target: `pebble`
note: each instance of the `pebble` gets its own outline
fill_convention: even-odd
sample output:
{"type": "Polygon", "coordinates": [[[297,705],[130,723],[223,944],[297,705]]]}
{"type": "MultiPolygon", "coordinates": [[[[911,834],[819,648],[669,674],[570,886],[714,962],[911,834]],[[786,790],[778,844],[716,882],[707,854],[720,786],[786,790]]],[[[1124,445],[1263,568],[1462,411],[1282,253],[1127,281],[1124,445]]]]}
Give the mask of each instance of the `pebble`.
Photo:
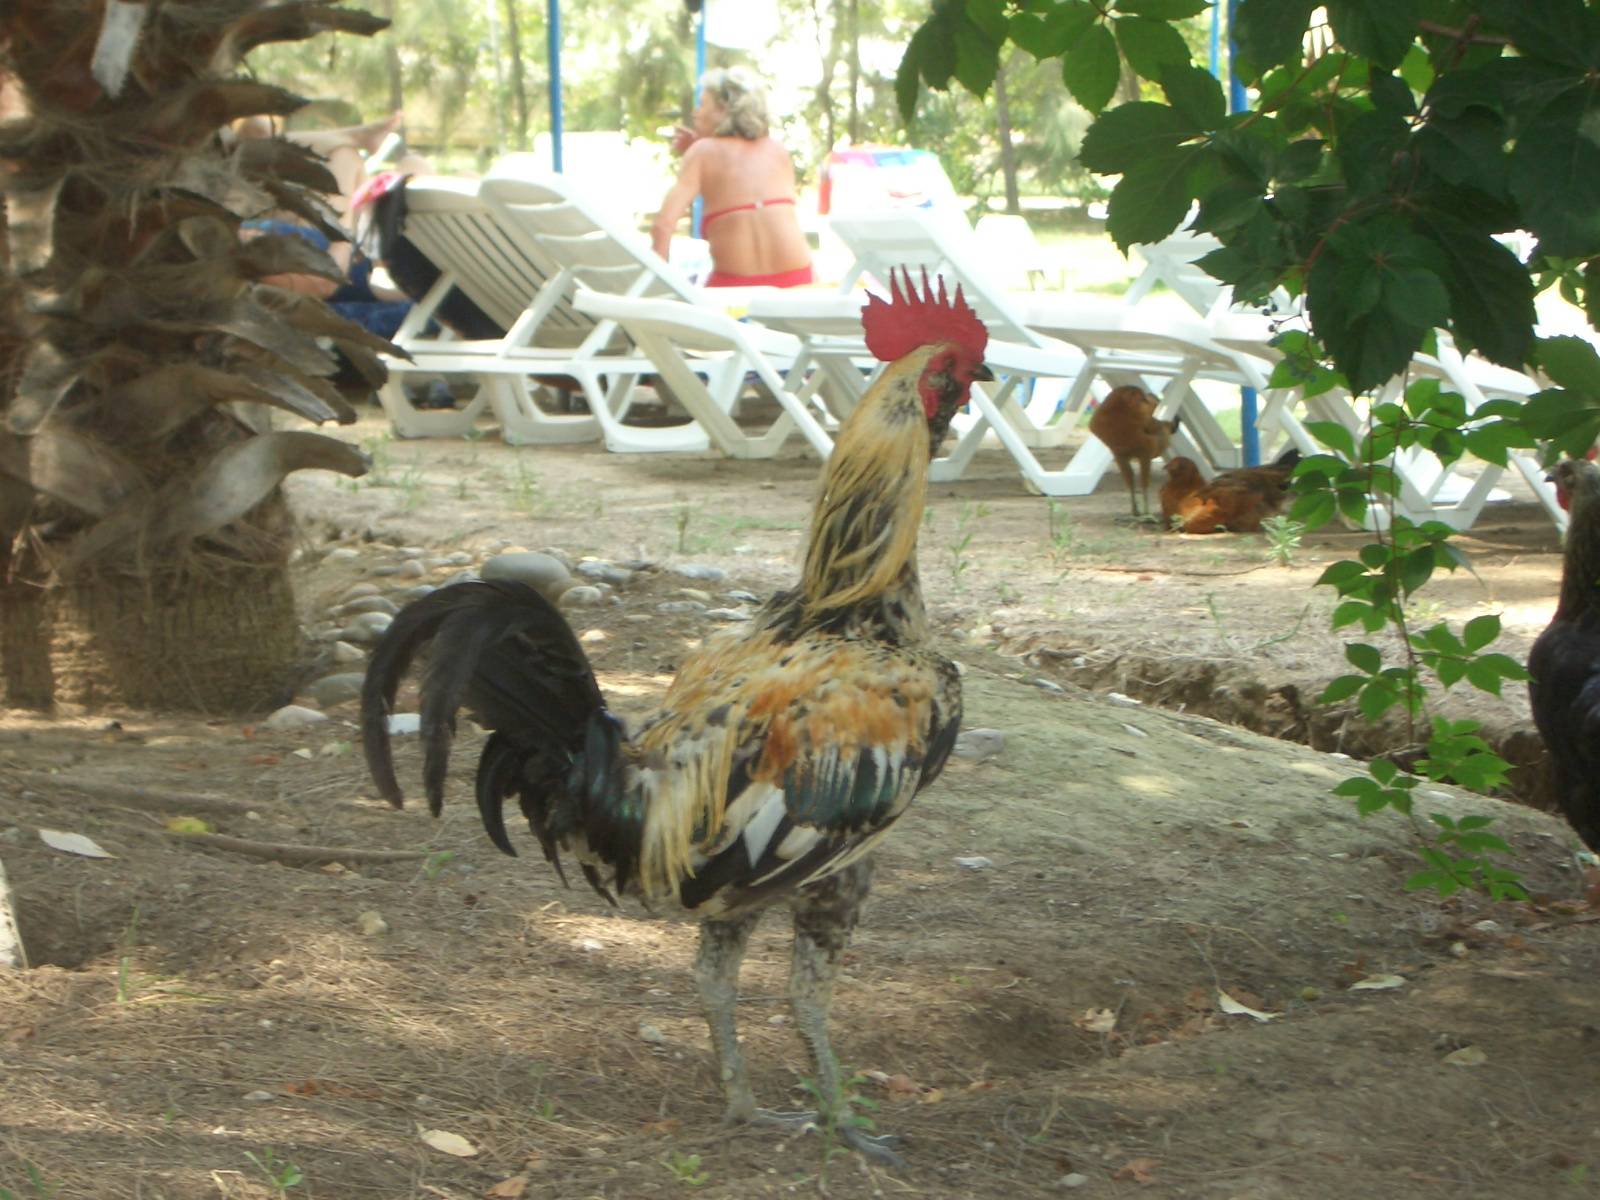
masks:
{"type": "Polygon", "coordinates": [[[393,736],[415,735],[420,732],[420,713],[397,713],[390,716],[388,726],[388,732],[393,736]]]}
{"type": "Polygon", "coordinates": [[[424,563],[417,559],[409,559],[399,565],[395,573],[399,578],[422,578],[427,572],[427,568],[424,563]]]}
{"type": "Polygon", "coordinates": [[[647,1022],[641,1022],[638,1028],[638,1034],[641,1040],[651,1045],[664,1045],[667,1041],[666,1035],[657,1027],[647,1022]]]}
{"type": "Polygon", "coordinates": [[[1149,734],[1143,730],[1130,724],[1122,723],[1122,729],[1131,735],[1141,738],[1148,738],[1149,734]]]}
{"type": "Polygon", "coordinates": [[[976,762],[984,761],[999,754],[1004,747],[1005,741],[1005,734],[997,729],[977,728],[964,731],[959,734],[954,745],[953,752],[956,757],[976,762]]]}
{"type": "Polygon", "coordinates": [[[366,653],[358,647],[342,641],[336,641],[333,648],[333,658],[336,663],[350,664],[363,661],[366,653]]]}
{"type": "Polygon", "coordinates": [[[657,611],[666,614],[689,613],[701,613],[705,611],[707,606],[701,602],[693,600],[663,601],[657,605],[657,611]]]}
{"type": "Polygon", "coordinates": [[[592,607],[603,602],[604,594],[599,588],[589,585],[578,585],[569,588],[562,592],[558,601],[559,607],[564,608],[592,607]]]}
{"type": "Polygon", "coordinates": [[[399,607],[395,602],[381,595],[367,595],[347,602],[340,606],[336,615],[345,616],[362,613],[381,612],[392,616],[398,613],[399,607]]]}
{"type": "Polygon", "coordinates": [[[245,1102],[256,1103],[272,1101],[275,1097],[272,1092],[258,1089],[245,1094],[242,1098],[245,1102]]]}
{"type": "Polygon", "coordinates": [[[322,677],[311,684],[305,689],[305,693],[325,707],[330,707],[359,697],[365,677],[363,672],[343,672],[322,677]]]}
{"type": "Polygon", "coordinates": [[[382,935],[389,931],[389,926],[383,917],[376,911],[370,910],[361,913],[357,919],[357,924],[362,934],[369,937],[382,935]]]}
{"type": "Polygon", "coordinates": [[[718,567],[705,564],[682,564],[671,568],[675,573],[686,578],[714,581],[723,580],[726,576],[726,572],[718,567]]]}
{"type": "Polygon", "coordinates": [[[751,614],[743,608],[713,608],[706,610],[705,615],[709,618],[733,622],[743,622],[751,619],[751,614]]]}
{"type": "Polygon", "coordinates": [[[1072,1172],[1060,1177],[1057,1182],[1060,1187],[1068,1189],[1075,1189],[1083,1186],[1089,1182],[1088,1176],[1077,1172],[1072,1172]]]}
{"type": "Polygon", "coordinates": [[[499,554],[486,560],[480,568],[481,578],[488,580],[510,580],[525,583],[543,592],[554,585],[566,583],[571,577],[570,570],[557,558],[544,552],[523,551],[499,554]]]}
{"type": "Polygon", "coordinates": [[[359,551],[349,547],[338,547],[329,551],[326,556],[328,562],[348,562],[359,557],[359,551]]]}
{"type": "Polygon", "coordinates": [[[400,566],[392,564],[383,564],[369,568],[368,573],[375,577],[390,577],[398,575],[400,571],[400,566]]]}
{"type": "Polygon", "coordinates": [[[1106,698],[1111,704],[1121,706],[1142,706],[1142,701],[1118,692],[1111,691],[1106,693],[1106,698]]]}
{"type": "Polygon", "coordinates": [[[957,866],[970,870],[980,870],[992,867],[994,863],[989,857],[978,855],[971,856],[956,856],[953,860],[957,866]]]}
{"type": "Polygon", "coordinates": [[[363,582],[352,586],[341,596],[341,601],[346,602],[364,597],[378,595],[381,590],[378,586],[369,582],[363,582]]]}
{"type": "Polygon", "coordinates": [[[1062,686],[1050,680],[1040,677],[1032,680],[1031,683],[1035,686],[1045,691],[1060,694],[1064,694],[1065,690],[1062,686]]]}
{"type": "Polygon", "coordinates": [[[697,601],[703,604],[709,604],[712,599],[710,593],[698,588],[683,587],[675,590],[674,595],[680,598],[697,601]]]}
{"type": "Polygon", "coordinates": [[[279,708],[262,722],[264,728],[275,730],[288,730],[300,728],[324,722],[329,719],[326,714],[306,706],[291,704],[279,708]]]}
{"type": "Polygon", "coordinates": [[[633,579],[633,572],[602,560],[591,559],[578,562],[576,569],[577,573],[587,578],[594,579],[618,587],[628,584],[633,579]]]}
{"type": "Polygon", "coordinates": [[[338,639],[351,643],[370,643],[378,641],[393,621],[393,617],[388,614],[375,612],[359,614],[338,633],[338,639]]]}
{"type": "Polygon", "coordinates": [[[733,589],[725,593],[728,599],[743,603],[759,603],[760,598],[756,594],[744,589],[733,589]]]}
{"type": "Polygon", "coordinates": [[[404,547],[400,547],[396,550],[403,558],[410,559],[421,559],[425,553],[424,547],[408,546],[404,547]]]}

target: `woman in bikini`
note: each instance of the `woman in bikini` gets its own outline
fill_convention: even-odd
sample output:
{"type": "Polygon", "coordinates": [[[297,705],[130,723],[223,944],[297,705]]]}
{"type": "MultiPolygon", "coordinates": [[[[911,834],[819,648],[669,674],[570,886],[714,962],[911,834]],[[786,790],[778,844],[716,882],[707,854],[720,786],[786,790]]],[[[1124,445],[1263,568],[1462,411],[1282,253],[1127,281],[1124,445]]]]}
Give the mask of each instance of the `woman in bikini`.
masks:
{"type": "Polygon", "coordinates": [[[705,286],[796,286],[813,282],[810,250],[795,214],[796,186],[792,159],[782,144],[769,135],[765,95],[751,76],[738,69],[708,71],[702,79],[702,100],[693,117],[693,130],[682,130],[673,145],[684,156],[678,180],[668,192],[652,225],[652,244],[659,255],[667,258],[673,233],[697,195],[703,198],[702,233],[709,243],[714,268],[705,286]]]}

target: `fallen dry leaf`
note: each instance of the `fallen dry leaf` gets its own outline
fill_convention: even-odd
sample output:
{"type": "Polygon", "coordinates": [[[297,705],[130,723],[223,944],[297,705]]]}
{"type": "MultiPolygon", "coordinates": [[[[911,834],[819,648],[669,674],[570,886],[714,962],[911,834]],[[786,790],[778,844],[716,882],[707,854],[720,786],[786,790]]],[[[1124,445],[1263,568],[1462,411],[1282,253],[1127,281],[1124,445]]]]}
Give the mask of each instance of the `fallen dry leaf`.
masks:
{"type": "Polygon", "coordinates": [[[40,840],[53,849],[83,857],[104,859],[114,857],[91,838],[81,834],[47,829],[39,829],[40,840]]]}
{"type": "Polygon", "coordinates": [[[922,1092],[919,1099],[921,1104],[935,1104],[941,1102],[944,1097],[943,1089],[937,1088],[928,1088],[926,1091],[922,1092]]]}
{"type": "Polygon", "coordinates": [[[1226,992],[1218,989],[1218,1003],[1221,1012],[1230,1015],[1247,1015],[1262,1023],[1281,1017],[1282,1013],[1269,1013],[1258,1010],[1236,1000],[1226,992]]]}
{"type": "Polygon", "coordinates": [[[645,1123],[643,1132],[650,1134],[667,1134],[675,1132],[681,1127],[681,1120],[668,1118],[645,1123]]]}
{"type": "Polygon", "coordinates": [[[444,1153],[459,1157],[472,1157],[478,1155],[478,1150],[470,1141],[458,1134],[442,1130],[419,1129],[419,1137],[425,1144],[444,1153]]]}
{"type": "Polygon", "coordinates": [[[1115,1011],[1109,1008],[1090,1008],[1073,1022],[1078,1027],[1092,1033],[1105,1034],[1113,1031],[1117,1023],[1117,1017],[1115,1011]]]}
{"type": "Polygon", "coordinates": [[[506,1179],[488,1189],[484,1195],[492,1200],[516,1200],[523,1196],[529,1184],[529,1177],[525,1174],[520,1174],[506,1179]]]}
{"type": "Polygon", "coordinates": [[[1453,1065],[1471,1067],[1483,1065],[1487,1060],[1487,1054],[1478,1046],[1468,1045],[1445,1056],[1443,1062],[1453,1065]]]}
{"type": "Polygon", "coordinates": [[[1370,975],[1351,984],[1349,990],[1389,990],[1401,988],[1405,985],[1406,981],[1402,976],[1391,974],[1370,975]]]}
{"type": "Polygon", "coordinates": [[[1151,1158],[1134,1158],[1112,1174],[1113,1180],[1125,1180],[1143,1184],[1155,1183],[1154,1173],[1159,1166],[1159,1161],[1151,1158]]]}
{"type": "Polygon", "coordinates": [[[921,1087],[904,1074],[888,1075],[882,1082],[882,1086],[892,1095],[916,1095],[921,1093],[921,1087]]]}

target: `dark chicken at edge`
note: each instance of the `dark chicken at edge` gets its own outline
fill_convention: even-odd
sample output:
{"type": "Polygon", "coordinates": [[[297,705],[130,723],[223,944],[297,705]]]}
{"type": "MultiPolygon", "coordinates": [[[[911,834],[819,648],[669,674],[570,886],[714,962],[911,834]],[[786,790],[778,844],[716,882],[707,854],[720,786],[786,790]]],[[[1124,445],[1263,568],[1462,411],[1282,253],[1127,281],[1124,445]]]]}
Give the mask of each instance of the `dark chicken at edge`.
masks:
{"type": "MultiPolygon", "coordinates": [[[[726,1098],[726,1119],[794,1125],[814,1115],[767,1113],[754,1102],[735,1028],[736,979],[748,940],[765,907],[782,899],[793,909],[795,936],[789,991],[795,1025],[811,1052],[819,1097],[836,1103],[841,1091],[827,1025],[832,986],[872,877],[871,849],[945,765],[960,725],[960,684],[954,665],[931,649],[915,558],[930,459],[974,379],[991,378],[982,360],[988,334],[961,296],[919,294],[907,278],[887,303],[874,296],[862,313],[868,348],[889,365],[844,423],[823,474],[799,584],[769,600],[749,624],[711,639],[684,660],[657,713],[632,732],[610,713],[581,646],[557,610],[530,588],[510,582],[468,582],[446,587],[403,610],[373,655],[361,703],[368,766],[383,796],[400,804],[386,726],[398,686],[415,652],[432,642],[420,694],[425,786],[432,812],[439,813],[456,712],[464,706],[491,733],[479,759],[475,793],[488,836],[511,854],[501,806],[513,796],[555,870],[571,858],[597,892],[701,917],[696,977],[726,1098]]],[[[838,1135],[867,1154],[898,1163],[888,1141],[843,1124],[838,1135]]]]}
{"type": "Polygon", "coordinates": [[[1600,466],[1585,460],[1564,460],[1556,465],[1549,476],[1569,517],[1558,606],[1549,624],[1533,644],[1528,659],[1530,701],[1536,725],[1549,753],[1555,793],[1565,817],[1589,849],[1600,853],[1600,466]]]}

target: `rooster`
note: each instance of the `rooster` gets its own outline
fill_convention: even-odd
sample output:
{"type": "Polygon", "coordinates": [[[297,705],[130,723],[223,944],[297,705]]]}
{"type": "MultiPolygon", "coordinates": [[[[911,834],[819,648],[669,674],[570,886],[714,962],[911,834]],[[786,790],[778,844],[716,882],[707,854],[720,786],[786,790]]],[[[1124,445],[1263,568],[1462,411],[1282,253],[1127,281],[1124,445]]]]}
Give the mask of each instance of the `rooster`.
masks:
{"type": "Polygon", "coordinates": [[[1178,429],[1180,419],[1162,420],[1154,416],[1158,406],[1157,399],[1137,386],[1125,385],[1114,388],[1095,408],[1089,422],[1089,432],[1103,442],[1112,454],[1128,490],[1135,521],[1149,519],[1149,482],[1151,461],[1167,452],[1172,434],[1178,429]],[[1135,461],[1140,465],[1140,490],[1135,490],[1133,467],[1135,461]],[[1145,513],[1140,512],[1139,500],[1142,493],[1145,513]]]}
{"type": "Polygon", "coordinates": [[[1538,731],[1549,752],[1556,797],[1565,816],[1587,847],[1600,853],[1600,466],[1585,460],[1564,460],[1555,466],[1549,477],[1571,516],[1566,538],[1560,595],[1554,617],[1533,644],[1527,661],[1531,707],[1538,731]]]}
{"type": "MultiPolygon", "coordinates": [[[[789,994],[795,1024],[812,1056],[819,1101],[838,1105],[841,1086],[826,1027],[833,983],[871,880],[870,851],[944,766],[958,731],[962,703],[957,669],[931,649],[915,558],[930,458],[975,379],[993,378],[982,362],[988,334],[962,296],[891,279],[891,301],[870,297],[862,316],[868,351],[890,364],[845,421],[823,474],[798,585],[771,598],[749,624],[710,640],[684,660],[657,713],[631,732],[609,711],[585,654],[558,611],[528,586],[476,580],[445,587],[404,609],[373,654],[362,697],[363,738],[369,768],[382,795],[401,804],[388,738],[388,719],[399,683],[416,651],[433,643],[420,694],[424,785],[433,814],[439,813],[456,711],[464,704],[490,733],[477,765],[476,794],[483,825],[497,848],[514,855],[501,808],[514,795],[546,857],[565,881],[562,859],[570,856],[599,895],[630,895],[654,910],[676,909],[701,919],[696,978],[731,1122],[808,1123],[816,1114],[767,1112],[756,1107],[735,1031],[736,984],[741,958],[764,907],[781,900],[792,907],[795,935],[789,994]]],[[[837,1134],[869,1156],[898,1164],[891,1142],[841,1122],[837,1134]]]]}

